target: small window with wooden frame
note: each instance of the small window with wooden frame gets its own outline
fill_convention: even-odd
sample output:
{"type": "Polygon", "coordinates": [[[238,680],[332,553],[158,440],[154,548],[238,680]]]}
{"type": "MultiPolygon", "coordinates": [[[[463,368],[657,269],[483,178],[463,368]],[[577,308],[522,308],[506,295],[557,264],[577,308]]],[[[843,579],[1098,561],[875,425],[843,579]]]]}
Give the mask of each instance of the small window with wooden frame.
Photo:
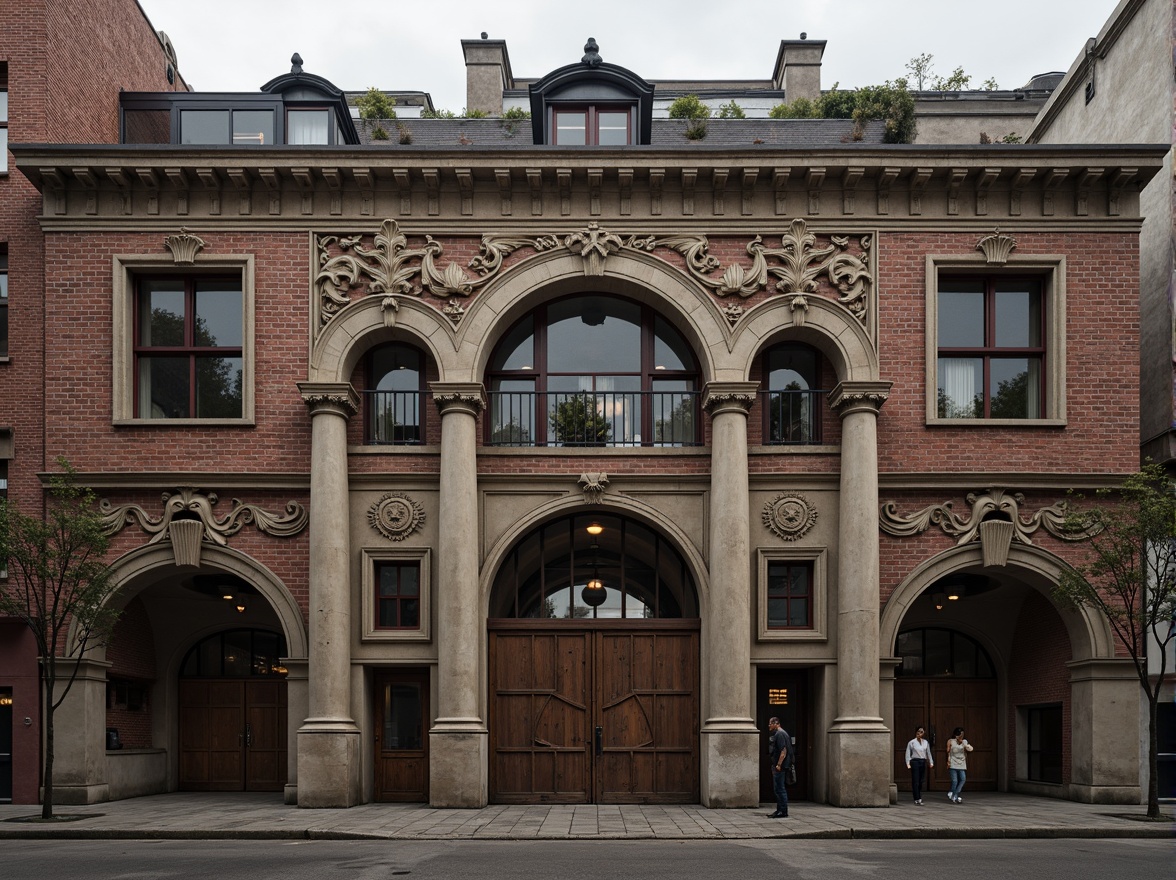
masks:
{"type": "Polygon", "coordinates": [[[382,548],[362,550],[362,587],[363,641],[430,641],[430,553],[428,549],[404,548],[382,548]]]}
{"type": "Polygon", "coordinates": [[[784,640],[827,640],[827,549],[823,547],[783,547],[779,548],[761,548],[758,552],[758,637],[761,641],[784,640]]]}

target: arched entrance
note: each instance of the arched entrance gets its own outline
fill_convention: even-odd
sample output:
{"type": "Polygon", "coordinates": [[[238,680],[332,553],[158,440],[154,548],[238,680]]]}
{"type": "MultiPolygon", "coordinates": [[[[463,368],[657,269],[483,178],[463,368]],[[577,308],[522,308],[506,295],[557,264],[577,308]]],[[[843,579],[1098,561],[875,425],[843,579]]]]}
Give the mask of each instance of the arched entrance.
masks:
{"type": "Polygon", "coordinates": [[[280,634],[260,629],[239,628],[219,632],[202,639],[187,652],[181,664],[179,683],[179,789],[189,791],[282,791],[287,778],[287,700],[286,671],[279,660],[287,654],[285,641],[280,634]]]}
{"type": "Polygon", "coordinates": [[[508,803],[686,803],[698,801],[699,619],[697,592],[682,555],[651,528],[632,519],[615,515],[574,514],[550,521],[519,540],[504,559],[492,591],[489,622],[490,734],[490,800],[508,803]]]}

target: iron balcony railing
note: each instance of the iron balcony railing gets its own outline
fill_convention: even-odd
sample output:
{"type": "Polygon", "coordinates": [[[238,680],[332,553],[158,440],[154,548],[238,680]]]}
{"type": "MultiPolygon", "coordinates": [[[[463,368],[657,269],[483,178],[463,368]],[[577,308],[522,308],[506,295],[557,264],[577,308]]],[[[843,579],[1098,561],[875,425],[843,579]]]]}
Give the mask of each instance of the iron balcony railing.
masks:
{"type": "Polygon", "coordinates": [[[759,395],[759,401],[763,410],[763,445],[817,444],[821,442],[821,417],[826,390],[798,390],[786,389],[761,391],[759,395]]]}
{"type": "Polygon", "coordinates": [[[616,447],[678,447],[699,445],[701,432],[700,393],[696,391],[656,391],[538,392],[490,391],[486,443],[493,446],[616,447]]]}
{"type": "Polygon", "coordinates": [[[424,442],[424,424],[420,392],[380,391],[363,391],[365,408],[366,428],[366,443],[374,445],[416,445],[424,442]]]}

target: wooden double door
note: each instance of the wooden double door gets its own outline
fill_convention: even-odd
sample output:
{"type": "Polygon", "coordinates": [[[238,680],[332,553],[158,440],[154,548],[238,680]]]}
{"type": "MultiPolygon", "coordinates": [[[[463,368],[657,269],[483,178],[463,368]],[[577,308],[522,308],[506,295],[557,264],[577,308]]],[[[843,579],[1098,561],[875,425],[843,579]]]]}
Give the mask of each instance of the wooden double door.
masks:
{"type": "Polygon", "coordinates": [[[695,803],[699,796],[699,678],[697,621],[509,621],[491,622],[489,635],[491,799],[499,803],[695,803]]]}
{"type": "Polygon", "coordinates": [[[181,679],[179,683],[179,789],[190,791],[281,791],[285,785],[287,774],[287,686],[284,679],[181,679]]]}
{"type": "Polygon", "coordinates": [[[974,749],[967,757],[966,790],[992,791],[997,789],[997,748],[998,736],[996,694],[996,681],[992,679],[909,678],[904,677],[894,680],[894,709],[895,729],[893,736],[895,751],[894,778],[900,790],[911,791],[911,777],[905,763],[906,747],[918,726],[924,726],[926,737],[933,746],[934,767],[930,769],[925,788],[929,791],[947,791],[950,787],[950,777],[946,754],[947,742],[956,726],[964,728],[964,735],[974,749]]]}

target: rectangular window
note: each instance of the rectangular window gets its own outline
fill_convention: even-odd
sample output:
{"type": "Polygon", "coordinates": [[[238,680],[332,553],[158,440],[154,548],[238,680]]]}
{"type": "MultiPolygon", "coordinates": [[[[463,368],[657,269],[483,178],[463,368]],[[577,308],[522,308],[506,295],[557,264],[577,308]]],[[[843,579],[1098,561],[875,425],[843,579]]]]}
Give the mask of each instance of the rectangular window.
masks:
{"type": "Polygon", "coordinates": [[[331,124],[331,113],[325,109],[306,109],[294,110],[287,110],[287,134],[286,143],[290,145],[325,145],[329,143],[329,139],[331,124]]]}
{"type": "Polygon", "coordinates": [[[593,105],[556,108],[551,109],[551,143],[570,146],[599,145],[607,146],[626,145],[632,143],[632,109],[627,107],[600,107],[593,105]]]}
{"type": "Polygon", "coordinates": [[[8,170],[8,77],[7,62],[0,62],[0,174],[6,174],[8,170]]]}
{"type": "Polygon", "coordinates": [[[782,561],[768,563],[768,597],[767,622],[770,629],[806,628],[811,625],[812,593],[812,562],[789,563],[782,561]]]}
{"type": "Polygon", "coordinates": [[[135,400],[134,418],[145,419],[242,419],[243,415],[243,292],[240,277],[171,276],[137,279],[134,316],[135,400]]]}
{"type": "MultiPolygon", "coordinates": [[[[182,110],[180,114],[181,144],[209,145],[225,144],[266,146],[274,144],[274,114],[272,110],[234,110],[220,109],[182,110]]],[[[126,117],[129,137],[132,118],[128,112],[126,117]]]]}
{"type": "Polygon", "coordinates": [[[1030,707],[1026,710],[1027,761],[1027,778],[1031,781],[1035,781],[1060,784],[1062,780],[1062,705],[1057,704],[1048,706],[1030,707]]]}
{"type": "Polygon", "coordinates": [[[388,562],[376,562],[376,628],[381,629],[418,629],[420,625],[420,565],[415,562],[388,562]]]}
{"type": "Polygon", "coordinates": [[[7,358],[9,353],[8,289],[8,254],[7,245],[0,244],[0,358],[7,358]]]}
{"type": "Polygon", "coordinates": [[[1045,354],[1041,281],[1037,280],[991,277],[967,279],[940,278],[938,302],[938,367],[937,412],[939,419],[1041,419],[1044,393],[1043,366],[1045,354]]]}

